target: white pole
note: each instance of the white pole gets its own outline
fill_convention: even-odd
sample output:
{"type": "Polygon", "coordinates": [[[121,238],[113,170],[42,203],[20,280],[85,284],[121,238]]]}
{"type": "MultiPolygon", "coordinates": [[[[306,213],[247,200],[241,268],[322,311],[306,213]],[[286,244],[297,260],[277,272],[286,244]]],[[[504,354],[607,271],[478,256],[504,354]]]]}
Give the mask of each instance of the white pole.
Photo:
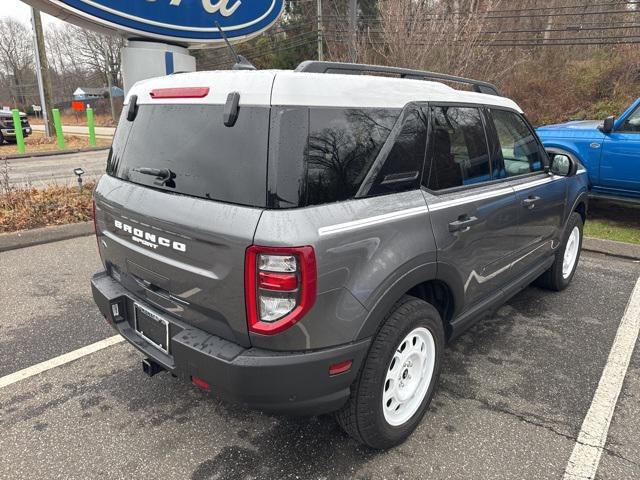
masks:
{"type": "Polygon", "coordinates": [[[42,110],[42,116],[45,129],[45,133],[47,137],[53,136],[51,130],[50,132],[48,117],[48,106],[46,105],[42,73],[39,48],[34,18],[35,14],[33,7],[31,9],[32,17],[31,21],[34,34],[33,38],[34,40],[36,67],[36,71],[39,93],[42,110]]]}
{"type": "Polygon", "coordinates": [[[317,31],[318,29],[317,36],[317,41],[318,61],[324,61],[323,48],[323,43],[322,20],[322,0],[317,0],[317,31]]]}

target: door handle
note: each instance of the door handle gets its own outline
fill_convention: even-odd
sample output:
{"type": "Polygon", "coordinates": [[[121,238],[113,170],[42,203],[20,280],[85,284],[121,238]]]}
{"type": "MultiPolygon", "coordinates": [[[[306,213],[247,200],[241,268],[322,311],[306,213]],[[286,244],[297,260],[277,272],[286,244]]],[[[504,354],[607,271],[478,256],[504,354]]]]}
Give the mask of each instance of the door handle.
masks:
{"type": "Polygon", "coordinates": [[[521,205],[526,208],[531,209],[535,207],[536,202],[540,201],[542,197],[534,196],[529,196],[529,197],[523,200],[522,199],[521,205]]]}
{"type": "Polygon", "coordinates": [[[468,215],[462,215],[457,220],[452,222],[448,224],[449,232],[453,232],[466,231],[472,226],[479,223],[479,219],[474,216],[469,217],[468,215]]]}

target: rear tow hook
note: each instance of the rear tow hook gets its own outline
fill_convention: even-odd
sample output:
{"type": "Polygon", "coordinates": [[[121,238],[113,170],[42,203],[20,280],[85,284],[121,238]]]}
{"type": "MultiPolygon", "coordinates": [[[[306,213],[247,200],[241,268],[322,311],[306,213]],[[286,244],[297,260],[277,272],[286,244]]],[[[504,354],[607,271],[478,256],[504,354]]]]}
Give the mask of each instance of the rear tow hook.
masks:
{"type": "Polygon", "coordinates": [[[150,358],[147,358],[142,361],[143,371],[147,376],[152,377],[161,372],[165,370],[165,368],[150,358]]]}

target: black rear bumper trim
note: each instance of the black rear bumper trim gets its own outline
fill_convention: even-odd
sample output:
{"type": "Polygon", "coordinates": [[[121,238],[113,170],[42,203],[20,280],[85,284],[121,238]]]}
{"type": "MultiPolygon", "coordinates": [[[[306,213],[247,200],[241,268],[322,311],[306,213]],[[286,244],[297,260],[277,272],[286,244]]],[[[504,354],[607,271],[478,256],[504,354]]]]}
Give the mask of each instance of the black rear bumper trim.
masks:
{"type": "Polygon", "coordinates": [[[339,409],[349,397],[351,386],[369,349],[370,339],[326,349],[306,352],[283,352],[244,347],[185,324],[168,316],[166,317],[176,328],[177,333],[172,334],[170,356],[153,347],[136,334],[127,320],[115,322],[111,314],[111,303],[139,301],[103,270],[94,275],[91,282],[94,299],[103,315],[127,341],[167,370],[187,380],[196,375],[211,385],[211,394],[231,402],[270,412],[297,415],[315,415],[339,409]],[[351,371],[333,377],[329,377],[329,366],[347,360],[353,360],[351,371]]]}

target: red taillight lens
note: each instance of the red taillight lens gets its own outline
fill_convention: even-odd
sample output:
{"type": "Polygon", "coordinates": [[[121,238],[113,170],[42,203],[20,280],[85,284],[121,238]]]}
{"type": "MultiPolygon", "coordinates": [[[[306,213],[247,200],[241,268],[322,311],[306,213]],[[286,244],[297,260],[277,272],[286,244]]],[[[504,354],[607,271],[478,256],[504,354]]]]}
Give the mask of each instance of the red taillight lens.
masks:
{"type": "Polygon", "coordinates": [[[173,88],[155,89],[150,92],[151,99],[168,99],[191,98],[203,98],[207,96],[210,90],[209,87],[187,87],[183,88],[173,88]]]}
{"type": "Polygon", "coordinates": [[[259,271],[259,289],[278,291],[293,291],[297,289],[298,285],[298,279],[296,274],[292,273],[278,273],[259,271]]]}
{"type": "Polygon", "coordinates": [[[310,310],[316,299],[317,278],[315,254],[312,247],[272,247],[252,246],[247,249],[246,255],[245,276],[246,304],[249,330],[255,333],[270,335],[278,333],[292,326],[310,310]]]}

